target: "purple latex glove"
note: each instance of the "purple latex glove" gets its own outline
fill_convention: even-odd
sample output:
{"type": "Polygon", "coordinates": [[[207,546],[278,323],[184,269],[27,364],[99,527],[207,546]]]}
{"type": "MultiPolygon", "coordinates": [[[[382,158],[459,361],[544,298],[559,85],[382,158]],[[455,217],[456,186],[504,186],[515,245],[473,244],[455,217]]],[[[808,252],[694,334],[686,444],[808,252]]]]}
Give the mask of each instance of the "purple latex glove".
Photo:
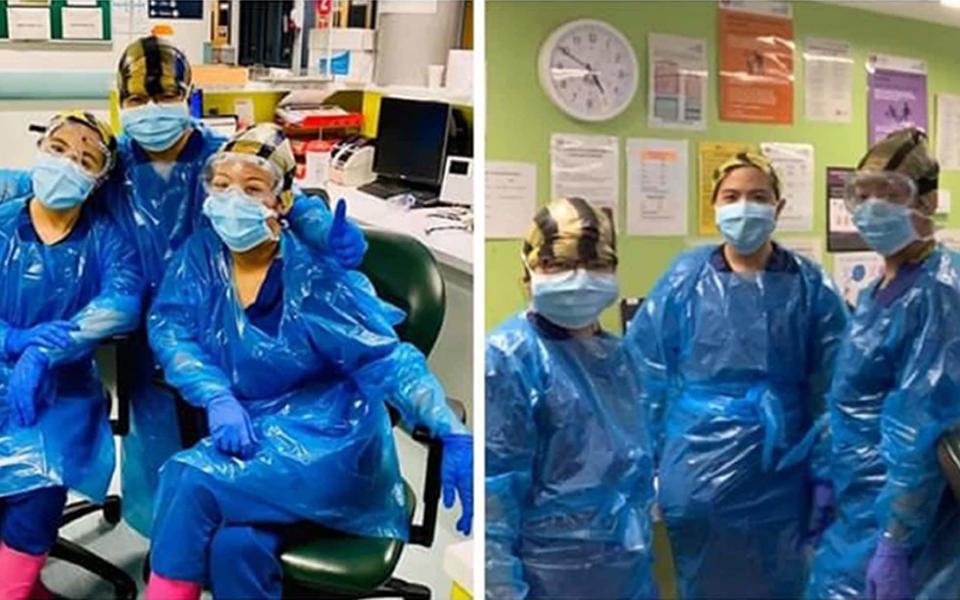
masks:
{"type": "Polygon", "coordinates": [[[881,538],[874,554],[868,565],[866,582],[868,600],[909,600],[913,598],[908,552],[904,548],[885,538],[881,538]]]}
{"type": "Polygon", "coordinates": [[[337,260],[344,268],[351,269],[359,267],[362,262],[368,246],[363,233],[361,229],[346,218],[346,202],[340,198],[335,208],[334,217],[328,234],[327,245],[329,250],[337,260]]]}
{"type": "Polygon", "coordinates": [[[814,485],[813,490],[813,497],[810,532],[809,539],[814,547],[818,544],[823,534],[832,523],[836,516],[836,502],[833,488],[831,484],[817,481],[814,485]]]}

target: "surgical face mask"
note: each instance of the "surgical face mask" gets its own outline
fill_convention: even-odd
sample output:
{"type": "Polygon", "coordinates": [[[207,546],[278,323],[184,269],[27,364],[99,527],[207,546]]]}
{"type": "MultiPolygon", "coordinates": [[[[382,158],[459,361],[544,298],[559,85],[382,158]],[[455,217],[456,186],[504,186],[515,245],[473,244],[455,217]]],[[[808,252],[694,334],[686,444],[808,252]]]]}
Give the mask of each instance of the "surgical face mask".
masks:
{"type": "Polygon", "coordinates": [[[715,212],[715,222],[724,239],[741,255],[748,255],[757,251],[770,237],[775,229],[776,215],[776,209],[774,205],[747,201],[739,201],[734,203],[718,206],[715,212]]]}
{"type": "Polygon", "coordinates": [[[276,213],[266,207],[257,199],[247,196],[235,188],[231,188],[223,192],[213,192],[206,199],[203,206],[203,212],[209,218],[214,229],[223,242],[234,252],[244,252],[253,248],[266,241],[278,239],[278,235],[272,231],[267,221],[276,217],[276,213]]]}
{"type": "Polygon", "coordinates": [[[872,197],[860,204],[852,214],[852,220],[862,238],[874,251],[883,256],[892,256],[913,242],[921,239],[913,223],[914,210],[904,205],[891,202],[882,198],[872,197]]]}
{"type": "Polygon", "coordinates": [[[93,191],[96,186],[97,179],[72,161],[63,157],[55,156],[41,152],[31,171],[31,176],[34,194],[40,203],[53,210],[65,210],[73,208],[81,204],[93,191]]]}
{"type": "Polygon", "coordinates": [[[619,295],[619,288],[616,276],[611,273],[603,273],[582,269],[546,274],[531,272],[531,281],[532,303],[534,311],[557,325],[569,329],[577,329],[586,327],[596,322],[603,310],[615,302],[619,295]]]}
{"type": "Polygon", "coordinates": [[[145,149],[154,152],[164,151],[172,147],[190,125],[191,121],[187,105],[182,103],[157,104],[152,102],[143,106],[121,110],[121,119],[124,131],[145,149]]]}

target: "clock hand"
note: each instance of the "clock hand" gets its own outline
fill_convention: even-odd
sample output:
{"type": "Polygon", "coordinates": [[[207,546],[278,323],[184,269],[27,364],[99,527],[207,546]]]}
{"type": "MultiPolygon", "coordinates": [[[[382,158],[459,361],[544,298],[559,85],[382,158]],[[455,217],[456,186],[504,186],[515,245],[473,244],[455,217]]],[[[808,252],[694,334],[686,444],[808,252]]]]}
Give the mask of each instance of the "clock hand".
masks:
{"type": "Polygon", "coordinates": [[[579,64],[579,65],[592,72],[592,69],[590,65],[577,57],[564,47],[560,46],[559,48],[560,52],[564,54],[572,60],[579,64]]]}
{"type": "Polygon", "coordinates": [[[605,90],[598,76],[595,72],[591,72],[590,77],[595,84],[601,92],[601,94],[605,96],[605,90]]]}

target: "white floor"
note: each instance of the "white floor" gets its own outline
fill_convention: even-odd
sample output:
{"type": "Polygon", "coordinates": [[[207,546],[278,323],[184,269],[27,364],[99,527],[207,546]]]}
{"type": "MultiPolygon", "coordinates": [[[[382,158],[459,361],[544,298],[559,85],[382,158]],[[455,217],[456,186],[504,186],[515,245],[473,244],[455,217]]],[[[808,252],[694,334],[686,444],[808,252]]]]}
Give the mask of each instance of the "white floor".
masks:
{"type": "MultiPolygon", "coordinates": [[[[122,523],[114,527],[109,526],[97,515],[92,515],[60,531],[62,535],[90,549],[105,559],[122,568],[132,576],[142,591],[143,585],[140,575],[148,542],[122,523]]],[[[395,575],[400,578],[430,586],[435,599],[449,598],[452,580],[443,572],[443,551],[449,544],[463,539],[453,528],[460,507],[449,512],[441,508],[435,543],[430,549],[410,545],[405,548],[395,575]]],[[[88,599],[95,600],[112,598],[112,588],[108,585],[74,566],[52,559],[43,572],[43,581],[55,593],[73,599],[88,599]]],[[[422,488],[423,470],[426,463],[423,450],[403,434],[397,434],[397,443],[404,475],[419,495],[422,488]]],[[[116,478],[112,489],[117,490],[116,478]]]]}

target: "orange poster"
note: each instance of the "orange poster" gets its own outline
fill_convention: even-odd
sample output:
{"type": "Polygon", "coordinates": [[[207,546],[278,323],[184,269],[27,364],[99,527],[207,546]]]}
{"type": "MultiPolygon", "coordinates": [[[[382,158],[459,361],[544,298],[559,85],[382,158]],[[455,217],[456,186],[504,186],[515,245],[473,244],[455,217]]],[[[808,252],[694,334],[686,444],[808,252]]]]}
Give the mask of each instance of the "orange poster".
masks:
{"type": "Polygon", "coordinates": [[[791,124],[793,120],[793,68],[794,58],[793,23],[791,18],[771,13],[761,13],[731,8],[720,8],[719,13],[720,87],[720,120],[730,121],[791,124]]]}

